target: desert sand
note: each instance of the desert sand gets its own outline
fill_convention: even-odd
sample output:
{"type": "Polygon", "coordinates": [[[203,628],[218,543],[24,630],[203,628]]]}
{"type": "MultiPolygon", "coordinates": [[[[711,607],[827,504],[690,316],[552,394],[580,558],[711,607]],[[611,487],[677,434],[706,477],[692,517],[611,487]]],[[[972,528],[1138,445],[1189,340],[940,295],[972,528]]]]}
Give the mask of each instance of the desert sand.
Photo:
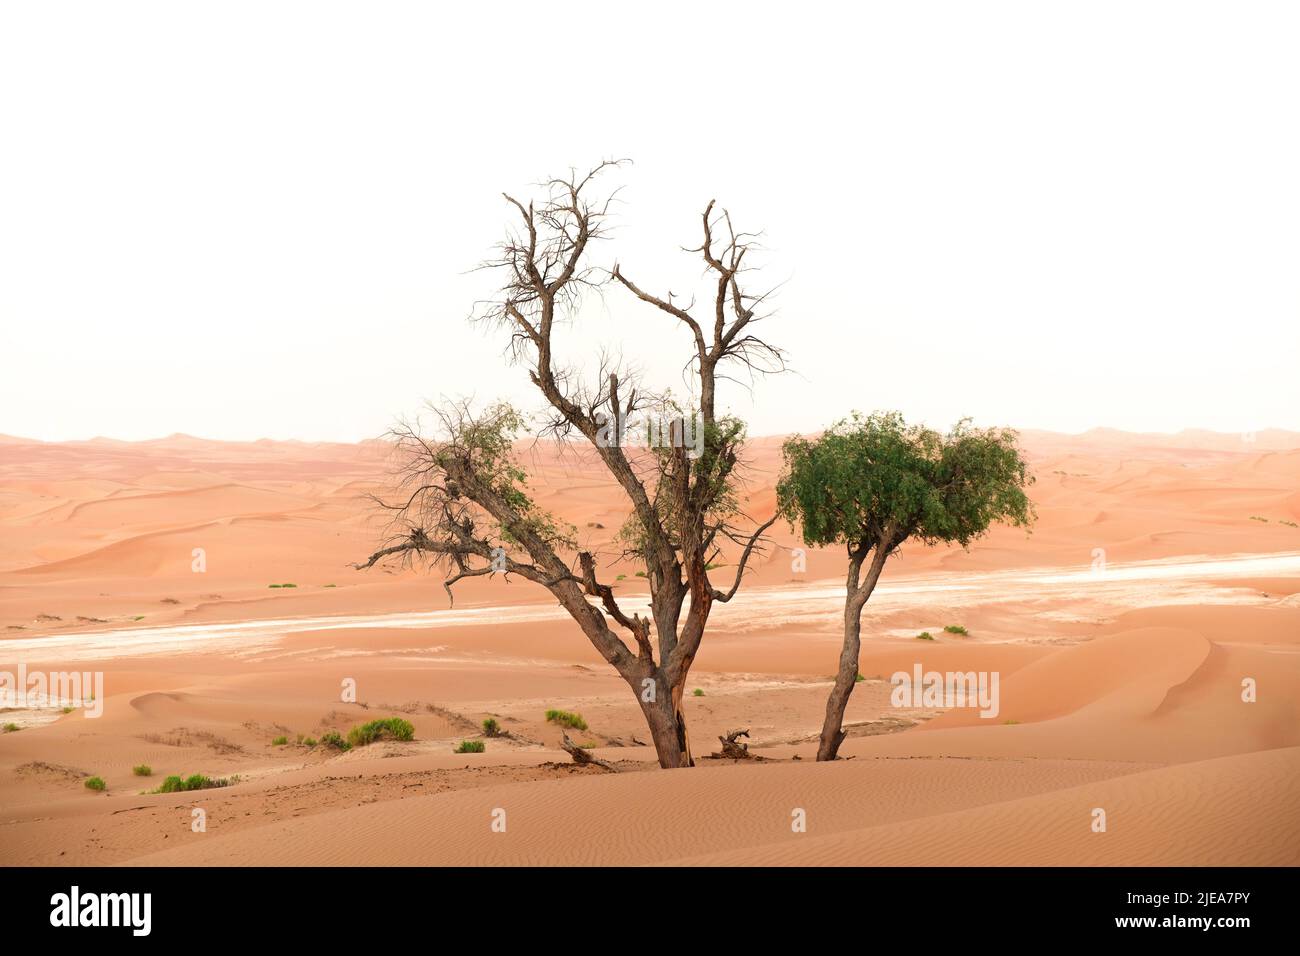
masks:
{"type": "MultiPolygon", "coordinates": [[[[908,547],[891,563],[863,618],[862,677],[848,708],[849,738],[837,763],[815,764],[815,741],[839,650],[843,555],[811,550],[801,571],[794,561],[795,535],[783,524],[734,603],[717,610],[692,675],[686,711],[698,767],[661,772],[631,693],[542,590],[522,580],[473,579],[458,586],[452,607],[436,572],[410,567],[351,568],[375,548],[384,528],[365,495],[383,486],[383,444],[221,443],[178,435],[152,442],[38,442],[0,436],[0,670],[102,672],[102,699],[64,711],[59,700],[9,707],[0,739],[0,859],[11,864],[934,864],[1037,865],[1300,864],[1300,435],[1294,433],[1137,435],[1099,429],[1079,435],[1025,432],[1038,520],[1032,531],[998,529],[970,549],[908,547]],[[994,719],[964,706],[894,706],[889,677],[918,665],[927,672],[998,672],[1001,698],[994,719]],[[297,742],[392,714],[412,722],[416,738],[341,752],[297,742]],[[618,771],[572,764],[546,709],[580,712],[590,727],[570,733],[618,771]],[[239,778],[223,789],[149,795],[167,774],[239,778]],[[742,727],[757,761],[710,760],[720,735],[742,727]],[[452,752],[490,716],[507,732],[475,755],[452,752]],[[356,702],[341,699],[343,682],[355,681],[356,702]],[[103,793],[83,786],[92,774],[106,781],[103,793]]],[[[606,554],[626,512],[618,492],[588,455],[541,444],[520,447],[540,503],[576,525],[583,539],[606,554]]],[[[765,518],[773,507],[780,439],[750,443],[746,511],[765,518]]],[[[645,590],[632,567],[610,566],[628,606],[645,590]]]]}

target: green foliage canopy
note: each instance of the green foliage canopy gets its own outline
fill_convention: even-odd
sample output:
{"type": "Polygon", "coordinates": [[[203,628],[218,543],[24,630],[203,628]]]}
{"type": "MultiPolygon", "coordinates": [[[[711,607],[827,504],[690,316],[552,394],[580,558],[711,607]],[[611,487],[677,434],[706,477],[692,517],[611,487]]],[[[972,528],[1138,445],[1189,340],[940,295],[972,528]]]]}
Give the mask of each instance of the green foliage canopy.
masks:
{"type": "Polygon", "coordinates": [[[800,524],[804,543],[815,546],[843,543],[852,551],[883,545],[889,550],[910,537],[926,543],[956,543],[966,547],[996,523],[1027,527],[1035,515],[1026,490],[1033,480],[1017,445],[1017,432],[1002,428],[976,429],[965,419],[944,435],[927,427],[906,424],[900,413],[890,411],[864,416],[856,412],[815,438],[792,437],[783,447],[786,467],[777,489],[779,512],[793,524],[800,524]]]}

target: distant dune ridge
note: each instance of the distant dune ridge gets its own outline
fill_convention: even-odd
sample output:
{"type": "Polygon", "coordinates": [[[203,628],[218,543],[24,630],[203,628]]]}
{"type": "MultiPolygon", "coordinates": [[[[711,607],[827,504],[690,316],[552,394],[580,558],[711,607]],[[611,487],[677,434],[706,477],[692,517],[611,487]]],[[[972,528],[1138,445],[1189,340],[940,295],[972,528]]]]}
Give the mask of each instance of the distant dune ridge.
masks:
{"type": "MultiPolygon", "coordinates": [[[[970,549],[905,547],[864,615],[862,675],[847,712],[846,761],[814,765],[815,739],[837,655],[842,554],[812,551],[801,573],[790,562],[796,536],[781,523],[742,595],[716,615],[695,668],[686,710],[696,757],[718,750],[717,737],[742,727],[759,762],[702,761],[695,770],[659,772],[628,690],[542,590],[521,580],[467,580],[451,613],[438,577],[413,567],[353,571],[383,531],[364,494],[383,485],[387,448],[383,443],[217,442],[181,435],[145,442],[38,442],[0,435],[0,667],[104,669],[103,715],[17,708],[3,718],[20,729],[0,735],[1,844],[6,862],[54,864],[484,863],[1297,865],[1300,852],[1300,433],[1138,435],[1099,428],[1079,435],[1024,431],[1039,519],[1031,533],[1000,528],[970,549]],[[1001,703],[992,721],[970,708],[891,708],[889,676],[918,664],[931,671],[998,671],[1001,703]],[[343,752],[319,744],[322,735],[392,714],[411,721],[416,737],[343,752]],[[171,774],[238,778],[235,785],[202,792],[207,832],[191,830],[192,794],[141,795],[171,774]],[[580,713],[589,730],[568,732],[621,772],[573,767],[548,708],[580,713]],[[461,740],[484,740],[483,754],[453,754],[461,740]],[[82,786],[91,774],[107,781],[106,794],[82,786]],[[1105,809],[1106,832],[1092,829],[1094,809],[1105,809]],[[490,829],[497,809],[509,820],[504,834],[490,829]],[[806,831],[792,829],[793,811],[804,810],[806,831]],[[483,735],[490,716],[506,734],[483,735]]],[[[590,452],[520,445],[538,500],[606,554],[628,510],[590,452]]],[[[747,513],[771,514],[782,438],[768,436],[747,445],[747,513]]],[[[630,564],[608,569],[628,605],[646,590],[630,564]]]]}

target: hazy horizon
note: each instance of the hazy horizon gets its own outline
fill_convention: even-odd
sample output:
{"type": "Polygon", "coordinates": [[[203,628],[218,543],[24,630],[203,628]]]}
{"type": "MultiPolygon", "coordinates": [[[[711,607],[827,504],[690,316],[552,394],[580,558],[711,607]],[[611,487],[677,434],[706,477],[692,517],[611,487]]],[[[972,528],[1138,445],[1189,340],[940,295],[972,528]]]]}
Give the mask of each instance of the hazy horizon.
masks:
{"type": "MultiPolygon", "coordinates": [[[[242,444],[270,443],[329,444],[360,444],[385,440],[385,435],[381,434],[352,439],[325,439],[269,436],[265,435],[252,438],[221,438],[181,431],[139,438],[125,438],[101,434],[49,439],[0,431],[0,439],[57,444],[68,444],[100,441],[129,444],[155,443],[183,439],[217,443],[242,444]]],[[[1171,439],[1184,435],[1209,435],[1226,438],[1235,437],[1249,445],[1261,435],[1273,434],[1300,437],[1300,429],[1289,429],[1269,426],[1252,432],[1223,431],[1192,426],[1171,431],[1140,431],[1097,425],[1077,431],[1019,427],[1011,423],[1006,426],[1026,435],[1054,435],[1064,437],[1080,437],[1096,433],[1112,433],[1129,436],[1171,439]]],[[[795,434],[809,434],[819,430],[818,429],[802,432],[749,433],[749,441],[777,438],[795,434]]],[[[587,441],[580,436],[569,439],[570,444],[582,445],[587,441]]],[[[942,429],[948,426],[929,422],[917,422],[942,429]]],[[[530,432],[520,436],[521,441],[536,437],[530,432]]]]}
{"type": "MultiPolygon", "coordinates": [[[[787,350],[794,373],[721,393],[726,407],[764,435],[814,431],[853,411],[892,408],[939,428],[970,415],[976,423],[1076,433],[1098,426],[1137,432],[1300,430],[1300,230],[1300,126],[1300,61],[1292,50],[1300,9],[1264,4],[1240,10],[1174,3],[1089,5],[1085,10],[1007,2],[841,9],[833,22],[758,4],[744,13],[690,6],[649,19],[601,5],[574,12],[569,40],[588,65],[533,107],[518,91],[536,69],[551,13],[527,6],[476,10],[399,4],[362,12],[327,4],[226,5],[220,18],[174,4],[9,5],[0,11],[0,129],[13,147],[0,156],[0,254],[7,266],[0,292],[0,433],[54,440],[104,435],[132,441],[180,432],[231,440],[363,441],[443,395],[537,405],[524,369],[503,365],[504,339],[465,322],[473,303],[493,290],[493,276],[472,270],[503,236],[511,211],[501,192],[526,198],[537,179],[621,156],[634,163],[605,173],[605,189],[622,188],[610,238],[592,251],[593,266],[618,263],[647,291],[708,299],[700,262],[689,254],[709,199],[730,210],[739,228],[763,231],[762,286],[780,286],[763,336],[787,350]],[[707,53],[691,71],[664,70],[661,52],[724,34],[756,69],[707,53]],[[490,61],[473,38],[494,37],[490,61]],[[731,90],[717,102],[699,89],[731,90]]],[[[662,387],[677,386],[690,343],[681,327],[616,287],[589,302],[556,344],[579,367],[602,348],[624,356],[662,387]]]]}

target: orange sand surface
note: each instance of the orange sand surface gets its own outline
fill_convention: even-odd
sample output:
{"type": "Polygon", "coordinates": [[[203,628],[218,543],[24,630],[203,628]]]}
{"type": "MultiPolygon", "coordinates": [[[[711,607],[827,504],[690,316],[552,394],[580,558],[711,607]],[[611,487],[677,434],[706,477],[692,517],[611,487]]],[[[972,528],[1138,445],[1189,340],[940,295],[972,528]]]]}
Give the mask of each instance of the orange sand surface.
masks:
{"type": "MultiPolygon", "coordinates": [[[[1296,433],[1137,435],[1098,429],[1081,435],[1025,433],[1039,519],[1031,533],[1000,528],[970,549],[907,547],[890,564],[864,615],[862,677],[849,704],[844,760],[818,765],[812,758],[840,641],[843,554],[813,549],[797,569],[792,531],[782,524],[736,600],[714,612],[685,705],[698,767],[660,772],[632,694],[543,590],[521,580],[465,580],[450,608],[438,574],[414,568],[351,569],[376,547],[384,528],[365,495],[382,487],[387,466],[383,444],[224,443],[179,436],[148,442],[41,443],[0,436],[0,671],[101,673],[95,701],[7,701],[0,738],[0,859],[9,864],[1004,864],[1025,865],[1300,864],[1300,451],[1296,433]],[[891,674],[996,672],[997,716],[946,701],[891,701],[891,674]],[[412,722],[416,738],[340,752],[298,741],[394,714],[412,722]],[[590,728],[570,733],[619,772],[571,764],[546,709],[580,711],[590,728]],[[167,774],[239,777],[232,786],[189,793],[148,794],[167,774]],[[708,760],[720,734],[747,727],[753,761],[708,760]],[[479,754],[452,753],[490,715],[506,730],[479,754]],[[356,682],[356,702],[340,699],[344,681],[356,682]],[[93,774],[107,783],[99,794],[82,785],[93,774]]],[[[610,556],[627,507],[589,453],[532,444],[519,449],[540,503],[577,527],[587,546],[610,556]]],[[[748,445],[747,512],[762,519],[772,511],[781,440],[760,438],[748,445]]],[[[611,558],[607,565],[626,607],[643,604],[644,583],[611,558]]]]}

